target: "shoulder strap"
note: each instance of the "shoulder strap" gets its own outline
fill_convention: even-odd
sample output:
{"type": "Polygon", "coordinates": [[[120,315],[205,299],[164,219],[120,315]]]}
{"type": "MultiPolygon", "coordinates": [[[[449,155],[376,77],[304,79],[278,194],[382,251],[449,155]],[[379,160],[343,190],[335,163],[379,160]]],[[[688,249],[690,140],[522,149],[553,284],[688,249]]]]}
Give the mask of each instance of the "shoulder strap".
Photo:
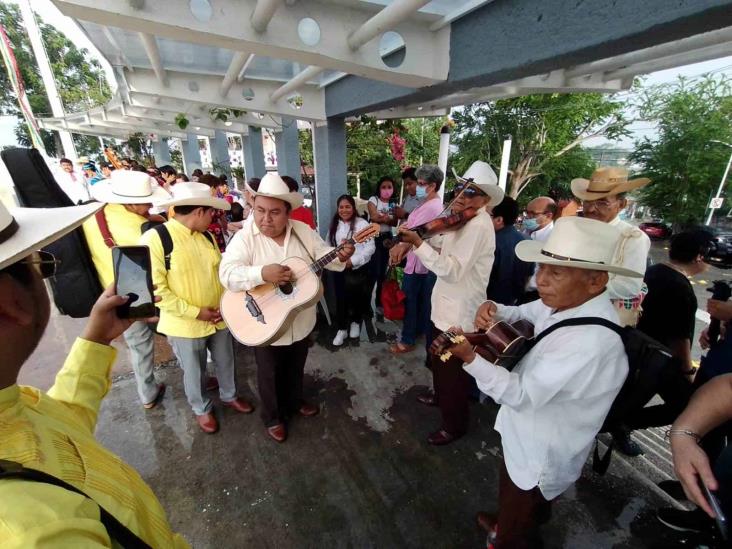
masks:
{"type": "Polygon", "coordinates": [[[533,344],[536,345],[539,341],[559,328],[570,326],[593,325],[603,326],[617,333],[623,339],[624,332],[622,328],[613,322],[603,318],[597,317],[577,317],[560,321],[546,329],[534,337],[533,344]]]}
{"type": "Polygon", "coordinates": [[[164,224],[160,224],[153,227],[152,229],[156,231],[160,238],[163,247],[164,259],[166,271],[170,270],[171,260],[171,256],[173,249],[173,242],[169,232],[167,228],[164,224]]]}
{"type": "Polygon", "coordinates": [[[4,460],[0,460],[0,480],[12,478],[53,485],[76,493],[93,501],[99,506],[100,520],[109,534],[110,538],[118,543],[125,549],[153,549],[128,528],[121,523],[92,498],[82,491],[58,478],[38,470],[26,468],[20,463],[4,460]]]}
{"type": "Polygon", "coordinates": [[[202,234],[214,247],[218,248],[217,244],[214,242],[214,238],[210,232],[206,231],[205,230],[202,234]]]}
{"type": "Polygon", "coordinates": [[[95,213],[95,219],[106,246],[109,248],[116,246],[116,244],[112,236],[108,226],[104,212],[105,207],[95,213]]]}

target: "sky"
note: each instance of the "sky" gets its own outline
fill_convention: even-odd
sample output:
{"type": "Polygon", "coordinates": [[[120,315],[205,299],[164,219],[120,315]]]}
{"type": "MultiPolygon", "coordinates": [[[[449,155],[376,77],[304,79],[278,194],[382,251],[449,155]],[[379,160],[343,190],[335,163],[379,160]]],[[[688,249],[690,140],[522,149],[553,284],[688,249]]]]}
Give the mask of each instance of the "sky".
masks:
{"type": "MultiPolygon", "coordinates": [[[[98,59],[104,68],[110,85],[114,86],[114,78],[112,68],[107,62],[97,51],[89,40],[72,19],[62,15],[58,9],[48,0],[31,0],[34,9],[43,19],[46,23],[50,23],[63,33],[79,47],[86,48],[98,59]]],[[[680,76],[692,78],[709,72],[722,73],[732,76],[732,56],[704,62],[652,73],[646,77],[646,84],[660,84],[673,82],[680,76]]],[[[655,131],[652,124],[648,122],[640,121],[630,125],[631,136],[612,143],[603,138],[588,140],[584,145],[593,147],[632,148],[634,139],[638,139],[644,136],[652,136],[655,131]]],[[[0,147],[16,144],[13,129],[17,120],[13,117],[0,117],[0,147]]],[[[6,3],[16,3],[11,0],[0,0],[6,3]]]]}

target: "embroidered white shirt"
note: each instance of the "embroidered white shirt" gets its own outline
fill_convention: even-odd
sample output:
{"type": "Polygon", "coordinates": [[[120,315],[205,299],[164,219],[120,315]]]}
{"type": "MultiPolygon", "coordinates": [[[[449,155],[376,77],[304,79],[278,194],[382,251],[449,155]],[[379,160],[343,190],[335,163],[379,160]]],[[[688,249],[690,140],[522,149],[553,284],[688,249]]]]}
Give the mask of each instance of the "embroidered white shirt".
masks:
{"type": "MultiPolygon", "coordinates": [[[[375,251],[375,244],[373,239],[364,242],[355,244],[355,252],[351,258],[351,262],[353,266],[353,270],[357,270],[368,262],[375,251]]],[[[351,224],[339,220],[335,236],[335,241],[338,245],[342,241],[352,237],[356,233],[368,226],[368,222],[362,218],[356,217],[353,233],[351,230],[351,224]]]]}
{"type": "MultiPolygon", "coordinates": [[[[651,243],[649,237],[637,228],[617,217],[608,224],[615,227],[627,236],[616,250],[613,262],[624,267],[635,271],[644,274],[646,270],[648,255],[651,243]]],[[[643,278],[636,278],[611,274],[608,289],[610,299],[632,299],[640,294],[643,283],[643,278]]]]}

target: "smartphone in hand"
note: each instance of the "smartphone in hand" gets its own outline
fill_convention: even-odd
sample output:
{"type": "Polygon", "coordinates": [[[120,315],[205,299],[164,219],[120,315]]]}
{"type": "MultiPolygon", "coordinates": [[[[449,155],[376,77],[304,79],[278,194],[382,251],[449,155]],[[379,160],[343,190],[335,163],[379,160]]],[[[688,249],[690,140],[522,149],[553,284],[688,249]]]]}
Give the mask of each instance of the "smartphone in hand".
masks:
{"type": "Polygon", "coordinates": [[[728,524],[727,519],[723,512],[718,499],[710,489],[705,485],[703,481],[700,481],[706,497],[711,507],[715,514],[715,519],[720,533],[723,540],[729,540],[728,524]]]}
{"type": "Polygon", "coordinates": [[[115,290],[117,295],[129,296],[128,302],[124,305],[117,308],[117,315],[121,318],[148,318],[156,315],[151,270],[150,252],[148,246],[117,246],[112,248],[112,254],[114,270],[115,290]]]}

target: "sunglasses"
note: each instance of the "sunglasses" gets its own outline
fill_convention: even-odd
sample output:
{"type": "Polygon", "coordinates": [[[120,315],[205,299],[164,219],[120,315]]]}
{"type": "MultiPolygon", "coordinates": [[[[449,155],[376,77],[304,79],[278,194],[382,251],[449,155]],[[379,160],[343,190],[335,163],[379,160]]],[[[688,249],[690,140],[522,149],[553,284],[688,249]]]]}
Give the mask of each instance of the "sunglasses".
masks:
{"type": "Polygon", "coordinates": [[[31,266],[37,271],[43,279],[53,277],[56,273],[57,266],[62,262],[54,257],[55,256],[49,252],[40,250],[35,252],[27,258],[19,262],[19,263],[31,266]]]}
{"type": "Polygon", "coordinates": [[[461,184],[455,186],[454,191],[455,189],[456,196],[461,193],[464,197],[469,198],[480,196],[488,196],[484,192],[477,188],[468,184],[461,184]]]}

